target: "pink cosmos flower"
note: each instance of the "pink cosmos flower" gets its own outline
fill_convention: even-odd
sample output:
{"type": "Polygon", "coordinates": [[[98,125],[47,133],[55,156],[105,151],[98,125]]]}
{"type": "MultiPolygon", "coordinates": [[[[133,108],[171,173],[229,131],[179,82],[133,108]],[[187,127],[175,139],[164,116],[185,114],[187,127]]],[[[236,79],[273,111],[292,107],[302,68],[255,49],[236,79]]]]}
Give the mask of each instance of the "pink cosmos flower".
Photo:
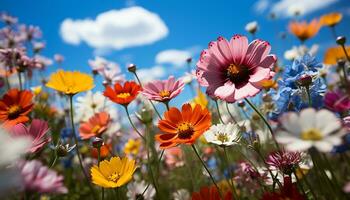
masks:
{"type": "Polygon", "coordinates": [[[300,152],[291,152],[283,150],[281,151],[272,152],[268,157],[266,161],[267,164],[272,168],[281,170],[283,173],[287,174],[291,174],[301,161],[302,157],[300,152]]]}
{"type": "Polygon", "coordinates": [[[12,127],[10,131],[13,136],[18,137],[28,137],[32,140],[32,144],[28,150],[28,152],[33,153],[35,153],[39,151],[45,145],[50,141],[50,138],[46,137],[46,134],[49,130],[48,124],[46,121],[37,119],[33,119],[31,124],[27,127],[23,124],[21,123],[16,125],[12,127]]]}
{"type": "Polygon", "coordinates": [[[350,108],[350,97],[339,90],[335,90],[337,91],[331,91],[326,93],[325,95],[324,102],[327,108],[335,112],[341,112],[348,111],[350,108]]]}
{"type": "Polygon", "coordinates": [[[181,80],[177,80],[172,76],[168,76],[170,77],[166,80],[157,80],[150,82],[143,87],[143,89],[142,94],[145,95],[148,99],[163,102],[168,101],[172,99],[178,95],[183,90],[185,85],[183,81],[181,80]]]}
{"type": "Polygon", "coordinates": [[[231,103],[244,98],[256,95],[262,88],[260,84],[261,81],[271,79],[271,69],[276,61],[276,55],[268,55],[271,48],[268,42],[260,40],[254,40],[249,45],[246,36],[236,35],[229,41],[222,37],[220,37],[215,41],[209,43],[208,49],[203,50],[201,54],[200,59],[197,63],[197,78],[201,86],[207,87],[207,94],[231,103]]]}
{"type": "Polygon", "coordinates": [[[24,184],[24,190],[29,191],[41,193],[67,193],[68,191],[66,187],[64,186],[63,181],[63,176],[58,175],[57,172],[54,171],[45,166],[43,166],[41,162],[34,160],[30,160],[32,161],[23,161],[19,162],[18,167],[19,167],[24,184]]]}

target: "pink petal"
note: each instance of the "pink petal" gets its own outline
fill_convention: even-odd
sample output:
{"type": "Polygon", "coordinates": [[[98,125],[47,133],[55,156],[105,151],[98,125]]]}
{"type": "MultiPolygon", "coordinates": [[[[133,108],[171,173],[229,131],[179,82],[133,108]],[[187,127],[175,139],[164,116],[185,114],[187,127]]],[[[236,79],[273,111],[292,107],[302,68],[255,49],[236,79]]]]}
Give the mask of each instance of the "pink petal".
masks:
{"type": "Polygon", "coordinates": [[[230,48],[233,59],[234,64],[239,65],[243,63],[248,47],[248,39],[244,36],[236,35],[232,37],[230,41],[230,48]]]}
{"type": "Polygon", "coordinates": [[[259,66],[267,68],[272,68],[275,63],[277,59],[275,55],[269,55],[267,56],[263,59],[259,65],[259,66]]]}
{"type": "Polygon", "coordinates": [[[257,67],[256,69],[255,67],[255,73],[252,75],[250,75],[249,82],[257,82],[261,81],[265,79],[268,79],[270,76],[270,70],[271,72],[270,68],[257,67]]]}
{"type": "Polygon", "coordinates": [[[257,94],[257,93],[261,90],[257,88],[250,83],[248,83],[242,87],[238,89],[236,89],[235,96],[234,98],[237,100],[240,100],[247,97],[251,97],[257,94]]]}

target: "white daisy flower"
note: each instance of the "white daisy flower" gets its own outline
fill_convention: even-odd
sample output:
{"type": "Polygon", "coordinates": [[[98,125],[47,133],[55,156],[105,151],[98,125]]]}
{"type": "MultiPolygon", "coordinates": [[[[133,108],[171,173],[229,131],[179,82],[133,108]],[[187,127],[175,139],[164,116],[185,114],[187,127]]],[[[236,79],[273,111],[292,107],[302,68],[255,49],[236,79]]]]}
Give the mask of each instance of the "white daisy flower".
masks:
{"type": "Polygon", "coordinates": [[[143,198],[140,198],[142,194],[147,186],[146,182],[143,180],[139,182],[133,182],[129,184],[128,184],[127,188],[128,190],[127,195],[128,199],[132,200],[137,199],[152,200],[154,197],[156,192],[153,186],[151,185],[150,184],[147,190],[143,195],[143,198]]]}
{"type": "Polygon", "coordinates": [[[335,114],[325,109],[317,111],[312,108],[308,108],[301,111],[299,115],[294,112],[290,112],[285,114],[281,116],[280,121],[283,128],[277,132],[276,137],[278,142],[285,145],[286,150],[291,151],[304,151],[314,147],[322,152],[330,152],[335,145],[339,145],[342,141],[341,136],[345,134],[345,130],[343,129],[341,121],[335,116],[335,114]]]}
{"type": "Polygon", "coordinates": [[[207,142],[219,145],[229,146],[234,144],[237,143],[240,138],[240,133],[239,135],[240,130],[239,127],[231,123],[227,123],[229,124],[219,124],[211,126],[209,130],[207,130],[204,134],[204,136],[207,142]]]}
{"type": "Polygon", "coordinates": [[[173,199],[176,200],[186,200],[191,199],[190,194],[186,189],[180,189],[173,193],[173,199]]]}

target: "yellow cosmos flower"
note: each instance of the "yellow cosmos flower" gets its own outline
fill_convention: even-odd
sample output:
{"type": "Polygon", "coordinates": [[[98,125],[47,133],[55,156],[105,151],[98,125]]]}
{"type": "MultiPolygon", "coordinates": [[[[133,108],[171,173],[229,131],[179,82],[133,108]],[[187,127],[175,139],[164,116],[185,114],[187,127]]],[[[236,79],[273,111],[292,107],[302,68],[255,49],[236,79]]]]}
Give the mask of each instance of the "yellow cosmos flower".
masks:
{"type": "Polygon", "coordinates": [[[87,91],[93,88],[94,86],[93,79],[90,75],[83,73],[75,71],[68,71],[58,70],[58,71],[52,74],[51,75],[49,80],[46,86],[55,90],[62,92],[67,95],[72,95],[76,94],[80,92],[87,91]]]}
{"type": "Polygon", "coordinates": [[[31,87],[31,89],[35,96],[39,95],[40,94],[42,90],[42,86],[38,85],[40,86],[31,87]]]}
{"type": "Polygon", "coordinates": [[[259,83],[265,90],[274,89],[276,90],[278,88],[278,84],[277,81],[276,81],[272,79],[268,80],[264,80],[259,82],[259,83]]]}
{"type": "Polygon", "coordinates": [[[91,170],[92,182],[97,185],[106,188],[113,188],[120,187],[127,183],[131,180],[134,173],[136,169],[135,162],[135,160],[130,160],[126,157],[122,158],[122,159],[118,157],[113,157],[109,160],[111,161],[105,160],[101,162],[100,162],[99,166],[95,165],[91,168],[91,170]]]}
{"type": "Polygon", "coordinates": [[[124,153],[126,154],[130,154],[137,155],[140,149],[141,143],[141,141],[137,139],[136,140],[132,139],[129,139],[125,145],[124,148],[124,153]]]}
{"type": "Polygon", "coordinates": [[[328,26],[332,27],[338,24],[342,19],[342,14],[337,12],[333,12],[333,13],[326,14],[322,16],[321,15],[320,21],[323,26],[328,26]]]}
{"type": "Polygon", "coordinates": [[[206,108],[208,104],[208,101],[205,94],[200,90],[197,90],[197,96],[192,100],[191,105],[193,109],[197,103],[198,104],[200,105],[202,109],[206,108]]]}
{"type": "MultiPolygon", "coordinates": [[[[324,64],[331,65],[335,65],[341,59],[342,59],[346,60],[346,56],[342,47],[340,46],[336,46],[338,47],[332,47],[327,49],[324,56],[324,64]]],[[[348,54],[350,54],[350,46],[346,46],[345,48],[348,54]]]]}

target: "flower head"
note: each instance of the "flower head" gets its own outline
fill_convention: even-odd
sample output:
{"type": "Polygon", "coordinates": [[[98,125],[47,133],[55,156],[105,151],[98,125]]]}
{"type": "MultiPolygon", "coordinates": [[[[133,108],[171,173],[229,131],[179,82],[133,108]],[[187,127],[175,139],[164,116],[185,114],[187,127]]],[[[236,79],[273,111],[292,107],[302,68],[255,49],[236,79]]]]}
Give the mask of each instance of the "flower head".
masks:
{"type": "Polygon", "coordinates": [[[329,109],[335,112],[344,112],[349,110],[350,108],[350,97],[346,94],[344,94],[341,90],[337,90],[335,91],[331,91],[326,93],[324,98],[325,106],[329,109]]]}
{"type": "Polygon", "coordinates": [[[285,174],[291,174],[296,168],[300,162],[302,157],[300,152],[291,152],[282,150],[280,151],[272,152],[268,157],[266,161],[266,163],[272,167],[273,167],[280,170],[285,174]]]}
{"type": "Polygon", "coordinates": [[[120,187],[127,183],[131,180],[134,173],[136,169],[135,162],[135,160],[129,160],[129,159],[125,157],[121,159],[121,158],[117,157],[113,157],[109,160],[111,161],[105,160],[101,162],[100,162],[99,166],[95,165],[91,168],[91,174],[93,183],[102,187],[107,188],[113,188],[120,187]]]}
{"type": "Polygon", "coordinates": [[[332,27],[336,25],[340,22],[342,18],[342,14],[337,12],[333,12],[333,13],[326,14],[322,16],[321,15],[320,21],[323,26],[327,26],[332,27]]]}
{"type": "Polygon", "coordinates": [[[43,166],[41,162],[34,160],[30,160],[32,161],[26,161],[20,162],[18,167],[20,168],[21,174],[23,178],[25,190],[28,191],[42,193],[67,193],[68,191],[66,187],[64,186],[63,181],[63,176],[58,175],[55,171],[52,170],[45,166],[43,166]]]}
{"type": "Polygon", "coordinates": [[[253,34],[255,34],[258,29],[258,25],[257,21],[254,21],[247,23],[245,27],[245,30],[250,33],[253,34]]]}
{"type": "Polygon", "coordinates": [[[125,145],[124,148],[124,153],[127,155],[131,154],[136,155],[139,153],[140,148],[141,144],[141,140],[137,139],[129,139],[125,145]]]}
{"type": "Polygon", "coordinates": [[[172,76],[171,76],[166,80],[157,80],[147,83],[149,84],[144,85],[143,89],[142,94],[146,96],[148,99],[163,102],[168,101],[174,98],[181,93],[181,92],[184,88],[185,84],[182,80],[177,80],[172,76]]]}
{"type": "Polygon", "coordinates": [[[210,127],[211,123],[211,117],[210,113],[207,108],[202,109],[200,105],[197,104],[192,110],[191,104],[184,104],[181,111],[174,107],[170,108],[164,115],[164,119],[159,121],[158,126],[163,133],[156,135],[156,139],[160,144],[160,148],[164,149],[169,148],[175,146],[179,144],[193,144],[196,140],[199,137],[210,127]]]}
{"type": "Polygon", "coordinates": [[[265,192],[262,197],[262,200],[282,200],[287,199],[300,200],[304,200],[307,198],[300,194],[297,188],[292,182],[291,178],[289,177],[284,177],[284,183],[282,188],[280,188],[280,191],[276,192],[265,192]]]}
{"type": "Polygon", "coordinates": [[[112,87],[108,86],[106,86],[106,88],[104,92],[104,96],[105,96],[115,103],[120,104],[126,106],[130,103],[136,98],[138,94],[141,90],[141,87],[133,81],[126,81],[123,86],[119,83],[115,83],[114,88],[114,90],[112,87]]]}
{"type": "Polygon", "coordinates": [[[240,132],[240,128],[232,123],[227,123],[229,124],[220,124],[211,126],[209,130],[207,130],[204,134],[204,136],[207,142],[212,143],[219,145],[229,146],[234,144],[237,143],[240,137],[239,132],[240,132]]]}
{"type": "MultiPolygon", "coordinates": [[[[196,192],[192,193],[192,200],[221,200],[219,192],[215,186],[211,186],[209,187],[202,187],[199,192],[196,192]]],[[[223,200],[228,200],[232,199],[232,194],[229,190],[228,192],[226,192],[224,197],[223,200]]]]}
{"type": "Polygon", "coordinates": [[[32,143],[28,151],[32,153],[38,152],[45,145],[50,141],[50,138],[46,137],[46,135],[49,130],[48,124],[46,121],[37,119],[33,119],[31,124],[27,127],[25,125],[21,123],[16,125],[12,127],[10,131],[13,136],[18,137],[28,137],[31,139],[32,143]]]}
{"type": "Polygon", "coordinates": [[[58,70],[58,71],[52,74],[51,75],[49,80],[46,86],[53,89],[63,93],[67,95],[72,95],[92,89],[94,86],[93,79],[90,75],[75,71],[74,72],[70,71],[68,71],[58,70]]]}
{"type": "Polygon", "coordinates": [[[197,90],[197,96],[195,97],[194,98],[191,103],[192,108],[193,107],[197,104],[201,105],[201,106],[203,109],[207,107],[208,103],[208,101],[205,94],[200,90],[197,90]]]}
{"type": "Polygon", "coordinates": [[[276,139],[279,143],[284,144],[287,151],[303,151],[307,150],[312,147],[316,148],[322,152],[330,152],[334,145],[338,145],[342,142],[341,137],[345,133],[340,120],[333,113],[329,111],[324,109],[317,111],[312,108],[308,108],[302,110],[299,115],[297,113],[293,112],[286,113],[280,117],[280,121],[282,126],[282,130],[278,131],[276,135],[276,139]]]}
{"type": "Polygon", "coordinates": [[[88,139],[92,137],[99,136],[104,133],[107,129],[110,121],[110,117],[108,113],[106,112],[100,112],[98,113],[97,113],[93,116],[86,122],[81,123],[80,125],[79,132],[82,139],[88,139]]]}
{"type": "Polygon", "coordinates": [[[308,23],[305,21],[300,22],[294,21],[290,22],[289,27],[289,31],[302,41],[304,41],[315,36],[318,32],[321,27],[321,23],[316,19],[315,19],[308,23]]]}
{"type": "MultiPolygon", "coordinates": [[[[338,47],[331,47],[327,49],[324,56],[324,61],[323,59],[324,64],[331,65],[336,65],[339,60],[345,60],[346,58],[346,56],[342,47],[340,46],[336,46],[338,47]]],[[[346,46],[345,48],[348,54],[350,54],[350,46],[346,46]]]]}
{"type": "Polygon", "coordinates": [[[29,121],[29,117],[27,116],[31,111],[32,110],[34,105],[32,102],[33,94],[29,91],[25,90],[21,91],[15,88],[16,89],[11,89],[7,91],[7,92],[2,98],[0,101],[0,121],[5,128],[9,128],[19,123],[23,123],[29,121]]]}
{"type": "Polygon", "coordinates": [[[224,37],[219,37],[217,41],[210,43],[208,48],[201,53],[200,59],[197,63],[197,78],[201,86],[207,87],[207,94],[215,98],[219,98],[230,103],[247,97],[251,97],[257,94],[261,89],[259,81],[271,79],[270,71],[276,61],[275,55],[268,55],[271,48],[269,43],[261,40],[255,40],[249,44],[246,36],[234,35],[229,42],[224,37]]]}

